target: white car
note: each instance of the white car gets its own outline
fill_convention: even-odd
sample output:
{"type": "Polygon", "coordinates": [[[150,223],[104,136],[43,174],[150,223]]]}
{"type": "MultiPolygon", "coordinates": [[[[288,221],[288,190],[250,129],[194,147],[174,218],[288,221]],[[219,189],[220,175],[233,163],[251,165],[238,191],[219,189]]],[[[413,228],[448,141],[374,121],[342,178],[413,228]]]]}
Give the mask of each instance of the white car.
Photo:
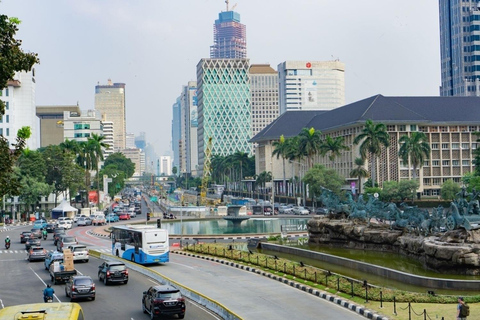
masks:
{"type": "Polygon", "coordinates": [[[57,223],[56,225],[57,229],[58,227],[66,229],[71,229],[73,225],[73,221],[70,218],[66,217],[61,217],[57,219],[57,223]]]}
{"type": "Polygon", "coordinates": [[[92,220],[88,217],[80,217],[77,222],[77,226],[83,226],[92,225],[92,220]]]}
{"type": "Polygon", "coordinates": [[[293,208],[293,213],[296,215],[308,215],[309,213],[309,211],[304,207],[298,206],[293,208]]]}
{"type": "Polygon", "coordinates": [[[74,216],[73,221],[75,224],[81,216],[82,215],[78,214],[74,216]]]}

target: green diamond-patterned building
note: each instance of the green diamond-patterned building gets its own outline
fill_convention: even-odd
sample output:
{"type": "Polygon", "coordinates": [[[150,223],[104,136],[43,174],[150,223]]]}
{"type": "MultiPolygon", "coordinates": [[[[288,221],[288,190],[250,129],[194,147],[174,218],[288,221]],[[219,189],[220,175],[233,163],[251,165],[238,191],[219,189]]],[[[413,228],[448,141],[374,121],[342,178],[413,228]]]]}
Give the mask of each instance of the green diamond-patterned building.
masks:
{"type": "Polygon", "coordinates": [[[202,59],[197,65],[198,126],[198,141],[199,163],[203,168],[204,152],[208,139],[212,136],[212,155],[226,156],[239,151],[252,155],[252,145],[248,142],[251,137],[251,117],[249,71],[249,59],[202,59]]]}

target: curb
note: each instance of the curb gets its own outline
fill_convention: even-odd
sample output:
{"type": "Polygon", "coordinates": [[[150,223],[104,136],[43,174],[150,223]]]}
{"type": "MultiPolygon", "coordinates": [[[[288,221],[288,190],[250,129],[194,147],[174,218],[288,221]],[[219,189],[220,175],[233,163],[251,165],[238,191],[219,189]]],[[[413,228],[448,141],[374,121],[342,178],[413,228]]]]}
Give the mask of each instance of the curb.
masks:
{"type": "Polygon", "coordinates": [[[110,235],[108,235],[100,233],[92,232],[90,229],[89,231],[88,229],[87,234],[102,238],[109,239],[110,237],[110,235]]]}
{"type": "Polygon", "coordinates": [[[249,271],[278,281],[295,288],[337,304],[353,311],[369,319],[380,320],[388,320],[388,317],[377,314],[372,311],[361,306],[357,305],[350,301],[320,290],[314,289],[306,285],[287,279],[283,278],[261,270],[240,264],[216,258],[213,258],[180,251],[171,251],[171,253],[179,254],[201,259],[208,260],[247,271],[249,271]]]}

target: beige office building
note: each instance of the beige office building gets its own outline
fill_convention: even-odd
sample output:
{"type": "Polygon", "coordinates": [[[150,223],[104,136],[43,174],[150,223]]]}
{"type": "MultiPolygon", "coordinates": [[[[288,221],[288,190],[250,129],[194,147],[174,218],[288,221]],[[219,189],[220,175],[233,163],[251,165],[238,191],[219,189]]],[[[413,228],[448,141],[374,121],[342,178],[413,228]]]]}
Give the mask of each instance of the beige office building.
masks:
{"type": "Polygon", "coordinates": [[[58,145],[64,141],[64,112],[68,112],[69,114],[73,114],[80,115],[80,107],[77,105],[60,105],[56,106],[36,106],[36,114],[40,121],[40,147],[45,147],[51,145],[58,145]]]}
{"type": "Polygon", "coordinates": [[[107,85],[97,85],[95,88],[95,109],[101,112],[102,118],[108,121],[112,121],[113,123],[114,142],[113,146],[115,153],[126,148],[126,116],[125,93],[125,83],[114,83],[109,79],[107,85]]]}

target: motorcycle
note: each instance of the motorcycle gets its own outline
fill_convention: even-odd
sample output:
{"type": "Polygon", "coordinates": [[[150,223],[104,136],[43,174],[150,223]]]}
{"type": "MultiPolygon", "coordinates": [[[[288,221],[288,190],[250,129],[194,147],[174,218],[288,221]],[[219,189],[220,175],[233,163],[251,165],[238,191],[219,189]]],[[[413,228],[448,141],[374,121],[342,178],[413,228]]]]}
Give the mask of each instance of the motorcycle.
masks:
{"type": "Polygon", "coordinates": [[[8,250],[10,247],[10,242],[5,242],[5,248],[8,250]]]}
{"type": "Polygon", "coordinates": [[[47,235],[45,233],[43,236],[43,240],[46,240],[47,239],[47,235]]]}
{"type": "Polygon", "coordinates": [[[53,297],[44,297],[45,304],[46,303],[53,303],[53,297]]]}

